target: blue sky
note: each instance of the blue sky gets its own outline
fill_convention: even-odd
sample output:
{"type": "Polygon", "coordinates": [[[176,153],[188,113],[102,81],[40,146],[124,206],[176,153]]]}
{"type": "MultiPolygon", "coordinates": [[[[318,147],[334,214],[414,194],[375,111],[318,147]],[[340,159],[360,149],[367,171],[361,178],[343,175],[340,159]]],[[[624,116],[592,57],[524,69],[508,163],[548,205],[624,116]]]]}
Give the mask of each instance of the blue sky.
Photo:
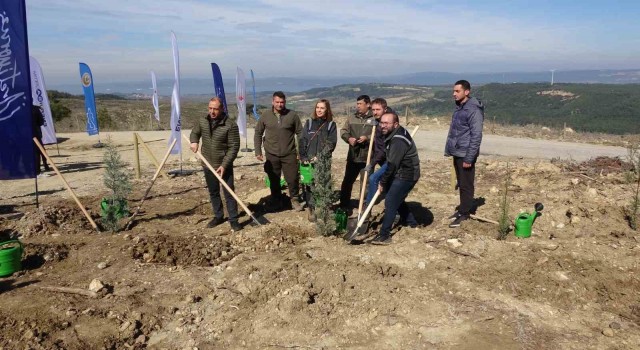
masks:
{"type": "Polygon", "coordinates": [[[399,74],[424,71],[471,72],[493,72],[591,69],[640,69],[640,22],[636,20],[640,9],[640,1],[548,1],[495,1],[441,1],[333,0],[311,1],[276,0],[225,1],[186,0],[27,0],[27,10],[30,53],[40,61],[49,84],[71,83],[77,81],[79,60],[90,64],[95,79],[106,81],[147,80],[150,70],[155,70],[159,79],[173,78],[170,30],[175,31],[178,41],[182,78],[211,77],[210,62],[218,62],[225,77],[233,77],[237,65],[247,72],[251,68],[260,76],[368,76],[399,74]]]}

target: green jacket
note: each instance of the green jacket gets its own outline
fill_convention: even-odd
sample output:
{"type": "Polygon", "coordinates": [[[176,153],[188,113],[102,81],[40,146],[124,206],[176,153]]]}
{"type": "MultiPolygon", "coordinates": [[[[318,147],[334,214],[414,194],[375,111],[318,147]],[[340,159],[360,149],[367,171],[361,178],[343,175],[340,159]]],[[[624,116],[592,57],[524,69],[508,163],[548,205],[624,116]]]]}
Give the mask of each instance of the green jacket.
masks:
{"type": "Polygon", "coordinates": [[[255,128],[254,142],[255,152],[256,156],[262,155],[262,146],[264,145],[265,152],[280,157],[292,154],[296,154],[296,143],[299,139],[302,129],[300,118],[296,112],[286,109],[280,117],[276,116],[272,109],[263,113],[255,128]]]}
{"type": "MultiPolygon", "coordinates": [[[[353,115],[349,116],[343,127],[341,128],[340,133],[342,139],[348,143],[349,137],[359,138],[362,136],[366,136],[367,138],[371,138],[372,128],[376,125],[376,121],[370,110],[365,114],[356,113],[353,115]]],[[[370,140],[363,143],[357,143],[353,146],[349,145],[349,148],[347,160],[359,163],[366,163],[367,159],[368,149],[370,140]]]]}
{"type": "Polygon", "coordinates": [[[205,159],[215,168],[221,166],[226,169],[231,169],[239,151],[240,147],[240,141],[239,130],[237,124],[230,120],[226,114],[223,114],[221,119],[217,120],[210,119],[208,115],[198,119],[191,132],[190,137],[191,143],[198,143],[202,137],[201,152],[205,159]]]}

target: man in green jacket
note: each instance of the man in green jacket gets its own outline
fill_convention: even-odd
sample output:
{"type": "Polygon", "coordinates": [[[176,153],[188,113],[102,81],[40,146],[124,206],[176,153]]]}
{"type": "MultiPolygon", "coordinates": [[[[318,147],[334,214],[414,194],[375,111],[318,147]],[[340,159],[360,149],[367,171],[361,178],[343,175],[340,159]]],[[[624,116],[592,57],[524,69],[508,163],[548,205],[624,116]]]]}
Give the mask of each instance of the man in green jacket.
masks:
{"type": "Polygon", "coordinates": [[[362,95],[357,98],[356,111],[354,115],[349,116],[343,127],[341,128],[340,133],[342,139],[349,144],[349,148],[344,176],[341,187],[340,196],[340,205],[346,212],[351,213],[350,203],[352,190],[354,182],[366,166],[369,145],[372,129],[377,124],[371,110],[371,101],[369,95],[362,95]]]}
{"type": "Polygon", "coordinates": [[[258,121],[255,130],[254,141],[256,158],[260,161],[264,161],[265,157],[262,153],[262,147],[264,146],[266,158],[264,169],[270,181],[271,200],[270,207],[278,209],[285,205],[286,198],[282,194],[280,183],[280,177],[283,173],[289,189],[291,204],[294,210],[299,211],[304,210],[299,198],[299,168],[296,144],[299,139],[302,129],[301,121],[297,113],[286,108],[286,97],[282,91],[273,92],[272,109],[264,113],[258,121]]]}
{"type": "MultiPolygon", "coordinates": [[[[202,140],[201,153],[230,188],[234,189],[233,163],[237,156],[240,146],[240,139],[238,125],[234,122],[229,120],[225,112],[220,98],[216,97],[210,100],[208,107],[209,112],[207,116],[200,118],[194,126],[190,135],[190,148],[195,154],[198,150],[200,138],[202,140]]],[[[224,216],[220,193],[220,184],[218,179],[207,167],[203,166],[206,181],[215,217],[206,226],[212,228],[224,222],[224,216]]],[[[224,191],[231,229],[236,232],[242,229],[238,222],[237,202],[228,191],[224,191]]]]}

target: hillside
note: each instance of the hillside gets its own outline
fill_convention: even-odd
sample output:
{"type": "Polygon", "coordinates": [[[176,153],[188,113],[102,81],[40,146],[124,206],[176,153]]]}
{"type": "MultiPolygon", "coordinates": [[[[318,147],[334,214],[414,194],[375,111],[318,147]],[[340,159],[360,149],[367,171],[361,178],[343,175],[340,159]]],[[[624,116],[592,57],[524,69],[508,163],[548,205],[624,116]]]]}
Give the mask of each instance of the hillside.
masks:
{"type": "MultiPolygon", "coordinates": [[[[532,124],[557,128],[568,126],[578,131],[617,134],[640,134],[640,92],[634,85],[572,84],[531,84],[490,84],[476,87],[472,93],[485,103],[487,120],[506,125],[525,125],[532,124]]],[[[376,83],[341,85],[328,88],[316,88],[297,93],[287,93],[289,107],[302,112],[306,116],[312,113],[315,101],[322,98],[330,99],[334,115],[345,115],[353,112],[356,97],[365,93],[373,98],[384,97],[394,109],[404,114],[408,108],[412,116],[449,117],[454,107],[449,86],[396,85],[376,83]]],[[[99,95],[97,99],[101,130],[146,130],[156,128],[151,122],[153,111],[150,100],[128,99],[114,95],[99,95]]],[[[84,129],[83,100],[77,96],[51,91],[50,96],[56,110],[65,105],[70,111],[56,119],[56,129],[62,131],[80,131],[84,129]]],[[[207,95],[182,97],[183,125],[190,125],[200,113],[206,113],[207,95]]],[[[169,123],[170,103],[169,98],[160,98],[161,126],[166,129],[169,123]]],[[[271,93],[262,92],[257,96],[261,110],[270,105],[271,93]]],[[[233,95],[227,95],[231,117],[235,117],[236,112],[233,95]]],[[[248,104],[247,111],[251,111],[252,105],[248,104]]]]}
{"type": "MultiPolygon", "coordinates": [[[[519,125],[534,124],[552,127],[561,127],[565,124],[576,130],[617,134],[640,133],[640,93],[635,85],[573,84],[556,84],[552,86],[548,84],[487,84],[474,90],[472,94],[482,100],[486,107],[486,117],[502,123],[519,125]]],[[[434,97],[412,105],[418,114],[435,115],[450,115],[452,108],[450,91],[437,91],[434,97]]]]}

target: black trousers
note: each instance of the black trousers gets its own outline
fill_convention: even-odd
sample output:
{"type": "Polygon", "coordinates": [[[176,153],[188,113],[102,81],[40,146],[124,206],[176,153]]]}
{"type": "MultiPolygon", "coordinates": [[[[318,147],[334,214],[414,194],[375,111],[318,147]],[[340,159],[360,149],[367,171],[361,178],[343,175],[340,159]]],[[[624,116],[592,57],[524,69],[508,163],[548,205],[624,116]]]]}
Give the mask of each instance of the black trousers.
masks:
{"type": "MultiPolygon", "coordinates": [[[[224,214],[223,209],[220,192],[220,187],[221,185],[217,177],[206,167],[203,168],[213,210],[215,217],[219,218],[223,218],[224,214]]],[[[227,206],[227,211],[229,215],[229,221],[237,221],[238,217],[237,202],[228,191],[224,190],[225,199],[227,206]]],[[[235,191],[234,184],[233,168],[225,169],[222,178],[229,187],[235,191]]]]}
{"type": "Polygon", "coordinates": [[[309,185],[302,185],[302,196],[308,207],[309,208],[313,210],[314,208],[315,210],[315,202],[312,189],[313,185],[313,184],[309,185]]]}
{"type": "Polygon", "coordinates": [[[469,215],[474,208],[474,188],[475,166],[475,159],[470,168],[463,168],[463,157],[453,157],[454,166],[456,175],[457,182],[459,187],[460,204],[458,210],[459,213],[463,215],[469,215]]]}
{"type": "Polygon", "coordinates": [[[365,167],[367,163],[354,162],[350,160],[347,160],[344,177],[341,185],[340,196],[340,207],[348,207],[350,204],[351,196],[354,183],[365,167]]]}
{"type": "MultiPolygon", "coordinates": [[[[41,172],[41,166],[43,163],[45,167],[45,171],[49,169],[45,155],[40,150],[34,143],[34,152],[36,159],[35,163],[36,167],[36,174],[40,174],[41,172]]],[[[40,143],[42,146],[42,138],[37,138],[40,143]]]]}
{"type": "Polygon", "coordinates": [[[265,172],[269,178],[271,195],[275,198],[281,196],[280,175],[283,174],[289,189],[290,198],[297,198],[299,194],[299,166],[296,153],[280,157],[266,153],[266,160],[264,167],[265,172]]]}

